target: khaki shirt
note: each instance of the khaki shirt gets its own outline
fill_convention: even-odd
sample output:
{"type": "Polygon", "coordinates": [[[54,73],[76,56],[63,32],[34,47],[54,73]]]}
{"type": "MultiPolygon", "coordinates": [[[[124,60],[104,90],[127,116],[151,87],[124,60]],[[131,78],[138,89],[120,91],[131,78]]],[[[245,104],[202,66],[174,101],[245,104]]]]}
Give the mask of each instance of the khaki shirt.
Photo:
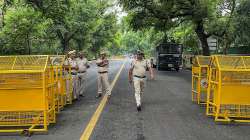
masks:
{"type": "Polygon", "coordinates": [[[133,60],[131,64],[131,68],[133,68],[133,75],[136,76],[145,77],[146,75],[146,69],[149,68],[149,63],[145,60],[137,61],[139,60],[133,60]]]}
{"type": "Polygon", "coordinates": [[[80,57],[77,61],[78,69],[79,67],[78,72],[86,72],[87,71],[87,67],[89,64],[88,65],[88,60],[86,58],[80,59],[80,57]]]}
{"type": "MultiPolygon", "coordinates": [[[[108,65],[107,65],[103,67],[98,66],[98,72],[108,72],[108,65]]],[[[97,59],[96,63],[100,63],[104,60],[101,59],[97,59]]],[[[105,60],[109,61],[106,59],[105,59],[105,60]]]]}
{"type": "MultiPolygon", "coordinates": [[[[64,65],[68,65],[72,67],[77,67],[77,63],[76,59],[74,59],[68,58],[64,63],[64,65]]],[[[74,69],[71,70],[72,73],[76,73],[77,71],[74,69]]]]}

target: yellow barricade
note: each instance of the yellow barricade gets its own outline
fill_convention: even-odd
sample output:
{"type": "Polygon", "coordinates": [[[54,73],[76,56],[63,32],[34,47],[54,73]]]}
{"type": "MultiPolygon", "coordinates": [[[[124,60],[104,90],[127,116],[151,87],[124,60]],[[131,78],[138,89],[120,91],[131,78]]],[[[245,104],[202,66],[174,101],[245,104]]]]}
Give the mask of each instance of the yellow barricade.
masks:
{"type": "MultiPolygon", "coordinates": [[[[66,104],[72,104],[73,102],[73,84],[71,72],[71,67],[69,66],[63,66],[63,82],[64,80],[63,84],[65,87],[66,100],[66,104]]],[[[64,62],[69,60],[67,60],[67,59],[65,56],[64,62]]],[[[68,63],[70,62],[66,62],[68,63]]]]}
{"type": "Polygon", "coordinates": [[[206,102],[207,96],[206,92],[207,93],[208,78],[209,70],[209,66],[211,58],[212,57],[206,56],[196,56],[194,59],[192,67],[192,101],[196,102],[199,104],[205,104],[206,102]]]}
{"type": "Polygon", "coordinates": [[[56,112],[60,112],[60,111],[66,104],[66,95],[65,82],[63,78],[63,65],[65,58],[65,56],[49,56],[49,58],[53,67],[54,71],[54,77],[56,82],[55,97],[55,104],[56,112]]]}
{"type": "Polygon", "coordinates": [[[54,91],[55,87],[54,76],[54,72],[52,68],[49,60],[49,56],[43,55],[38,56],[4,56],[0,57],[0,132],[23,132],[26,134],[30,134],[30,132],[43,131],[47,131],[48,125],[56,121],[54,98],[54,91]]]}
{"type": "Polygon", "coordinates": [[[250,122],[250,57],[244,56],[213,56],[211,64],[209,79],[209,83],[207,101],[208,99],[207,105],[207,109],[206,111],[207,115],[215,116],[215,121],[223,121],[230,122],[228,121],[246,122],[250,122]]]}

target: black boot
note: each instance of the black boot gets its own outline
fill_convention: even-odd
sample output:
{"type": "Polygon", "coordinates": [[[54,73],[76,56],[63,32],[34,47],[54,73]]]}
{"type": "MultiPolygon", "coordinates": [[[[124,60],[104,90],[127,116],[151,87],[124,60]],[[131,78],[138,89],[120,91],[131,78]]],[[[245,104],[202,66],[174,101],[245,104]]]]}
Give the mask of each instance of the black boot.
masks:
{"type": "Polygon", "coordinates": [[[110,100],[111,96],[112,95],[107,95],[107,100],[110,100]]]}
{"type": "Polygon", "coordinates": [[[81,94],[80,93],[80,97],[85,97],[85,95],[81,94]]]}
{"type": "Polygon", "coordinates": [[[141,110],[141,105],[137,106],[137,111],[140,112],[141,110]]]}
{"type": "Polygon", "coordinates": [[[99,94],[95,97],[98,98],[102,97],[102,94],[99,94]]]}

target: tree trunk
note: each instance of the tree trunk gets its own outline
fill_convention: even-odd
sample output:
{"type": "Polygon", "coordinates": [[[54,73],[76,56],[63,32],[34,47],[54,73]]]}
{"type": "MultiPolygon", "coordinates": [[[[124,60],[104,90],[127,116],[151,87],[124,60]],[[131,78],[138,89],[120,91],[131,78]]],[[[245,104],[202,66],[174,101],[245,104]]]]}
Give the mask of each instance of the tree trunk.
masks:
{"type": "Polygon", "coordinates": [[[228,54],[228,49],[230,46],[228,41],[225,41],[225,46],[223,50],[223,54],[226,55],[228,54]]]}
{"type": "Polygon", "coordinates": [[[70,40],[68,32],[64,33],[62,36],[62,33],[60,37],[59,37],[61,41],[60,40],[61,44],[62,48],[63,48],[63,52],[66,54],[69,50],[69,44],[70,40]]]}
{"type": "Polygon", "coordinates": [[[203,55],[208,56],[210,56],[210,52],[207,40],[208,37],[204,30],[204,27],[202,21],[198,21],[200,22],[196,22],[196,27],[195,31],[201,43],[202,47],[202,51],[203,55]]]}
{"type": "Polygon", "coordinates": [[[3,28],[5,25],[5,18],[4,11],[2,11],[1,15],[2,13],[2,20],[1,27],[3,28]]]}
{"type": "Polygon", "coordinates": [[[66,53],[68,52],[70,48],[69,46],[70,40],[73,38],[74,34],[78,31],[76,31],[72,33],[67,32],[63,33],[59,30],[57,30],[57,36],[60,40],[61,46],[63,48],[63,52],[66,53]]]}
{"type": "Polygon", "coordinates": [[[62,41],[61,39],[61,43],[63,50],[63,52],[66,54],[69,50],[69,40],[65,39],[63,39],[62,41]]]}
{"type": "Polygon", "coordinates": [[[31,45],[30,41],[29,34],[26,35],[26,40],[28,49],[28,53],[30,56],[31,52],[31,45]]]}
{"type": "Polygon", "coordinates": [[[80,39],[76,41],[78,46],[78,51],[81,51],[83,49],[82,44],[82,40],[80,39]]]}

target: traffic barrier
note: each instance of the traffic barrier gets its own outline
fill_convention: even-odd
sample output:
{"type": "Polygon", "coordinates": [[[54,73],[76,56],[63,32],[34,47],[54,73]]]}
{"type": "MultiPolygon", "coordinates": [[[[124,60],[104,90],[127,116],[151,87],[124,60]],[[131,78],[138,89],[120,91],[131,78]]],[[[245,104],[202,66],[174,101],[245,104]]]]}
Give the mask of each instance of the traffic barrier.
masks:
{"type": "MultiPolygon", "coordinates": [[[[65,56],[63,55],[53,55],[49,56],[49,57],[54,70],[55,75],[54,73],[55,80],[57,84],[56,83],[55,96],[55,102],[56,112],[60,112],[67,103],[67,96],[69,101],[73,101],[72,100],[73,97],[72,92],[67,93],[70,95],[67,95],[66,84],[66,80],[71,80],[71,78],[67,79],[66,70],[63,65],[65,61],[65,56]]],[[[71,87],[71,84],[70,85],[71,87]]]]}
{"type": "MultiPolygon", "coordinates": [[[[73,98],[74,100],[73,95],[73,84],[71,83],[73,83],[72,79],[73,81],[71,73],[71,67],[69,66],[63,66],[63,73],[64,71],[63,76],[64,74],[63,79],[65,81],[64,84],[66,92],[66,104],[72,104],[73,102],[73,98]]],[[[68,61],[67,58],[65,58],[64,62],[68,61]]],[[[68,63],[70,62],[66,62],[68,63]]]]}
{"type": "Polygon", "coordinates": [[[213,56],[211,63],[209,78],[209,85],[207,94],[207,101],[208,99],[207,105],[206,114],[210,116],[214,116],[216,121],[228,122],[232,121],[241,122],[250,122],[250,56],[213,56]]]}
{"type": "Polygon", "coordinates": [[[22,132],[28,135],[33,132],[42,132],[48,130],[48,124],[56,122],[54,90],[56,86],[54,76],[54,71],[51,65],[49,60],[49,56],[45,55],[41,55],[37,56],[0,56],[0,132],[22,132]]]}
{"type": "Polygon", "coordinates": [[[206,56],[196,56],[193,61],[192,70],[192,101],[197,102],[197,104],[206,104],[207,94],[208,77],[209,71],[209,66],[211,58],[212,57],[206,56]]]}

